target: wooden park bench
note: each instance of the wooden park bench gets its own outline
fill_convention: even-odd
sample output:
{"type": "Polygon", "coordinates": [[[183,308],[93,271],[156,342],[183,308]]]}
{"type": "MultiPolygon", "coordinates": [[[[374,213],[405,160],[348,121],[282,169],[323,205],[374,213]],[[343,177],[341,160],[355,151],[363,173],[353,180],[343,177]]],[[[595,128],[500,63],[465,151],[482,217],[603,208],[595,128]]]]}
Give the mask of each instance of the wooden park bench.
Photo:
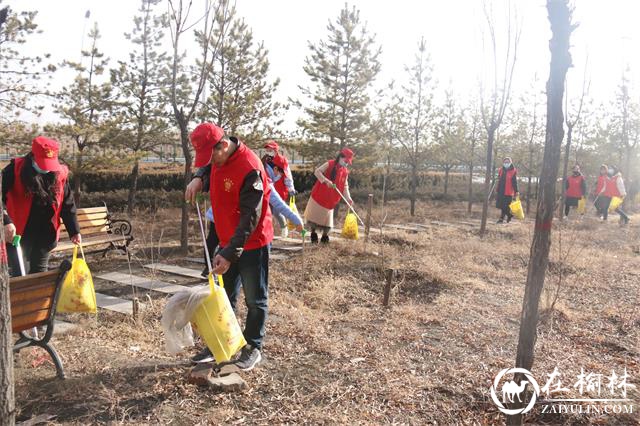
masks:
{"type": "Polygon", "coordinates": [[[58,269],[46,272],[31,274],[10,279],[10,300],[12,331],[20,336],[14,345],[13,350],[16,353],[25,348],[33,346],[41,347],[47,351],[53,360],[58,378],[64,378],[64,373],[62,363],[54,347],[49,343],[53,334],[54,320],[59,293],[67,273],[71,268],[71,264],[68,260],[64,260],[58,269]],[[46,327],[43,338],[38,338],[25,333],[33,327],[46,327]]]}
{"type": "MultiPolygon", "coordinates": [[[[105,204],[104,207],[81,208],[77,209],[77,216],[81,234],[83,247],[90,248],[87,252],[102,252],[104,257],[108,251],[113,249],[120,250],[129,256],[128,246],[133,239],[131,234],[132,228],[130,221],[122,219],[112,219],[105,204]]],[[[63,223],[62,225],[59,242],[57,246],[53,251],[54,253],[73,249],[73,243],[69,240],[69,236],[63,223]]]]}

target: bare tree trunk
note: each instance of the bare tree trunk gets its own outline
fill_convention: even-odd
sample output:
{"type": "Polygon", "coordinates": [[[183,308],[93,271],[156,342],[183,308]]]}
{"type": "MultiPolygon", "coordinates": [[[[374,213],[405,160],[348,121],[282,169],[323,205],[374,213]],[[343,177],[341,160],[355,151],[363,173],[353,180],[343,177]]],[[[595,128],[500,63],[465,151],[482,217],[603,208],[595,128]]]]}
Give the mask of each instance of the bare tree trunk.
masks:
{"type": "MultiPolygon", "coordinates": [[[[530,252],[530,258],[522,310],[516,360],[516,367],[530,370],[533,364],[538,318],[538,306],[548,264],[554,208],[556,183],[558,172],[562,141],[564,135],[563,96],[566,73],[571,65],[570,44],[570,35],[573,29],[571,22],[571,11],[568,5],[568,0],[547,0],[548,17],[551,25],[552,35],[549,45],[551,53],[550,73],[547,85],[547,121],[544,154],[541,177],[541,189],[539,195],[534,234],[530,252]]],[[[522,415],[508,416],[508,424],[522,424],[522,415]]],[[[520,383],[522,376],[515,379],[520,383]]]]}
{"type": "Polygon", "coordinates": [[[472,211],[473,201],[473,173],[474,165],[473,160],[475,144],[472,145],[471,154],[471,158],[469,166],[469,172],[468,195],[468,204],[467,208],[469,215],[472,211]]]}
{"type": "Polygon", "coordinates": [[[565,149],[563,165],[563,178],[561,192],[561,199],[559,215],[560,220],[562,221],[564,217],[564,212],[566,200],[566,189],[568,174],[568,165],[569,161],[572,138],[572,134],[573,126],[568,124],[567,133],[567,140],[565,145],[565,149]]]}
{"type": "Polygon", "coordinates": [[[411,181],[410,210],[410,214],[412,217],[415,216],[416,192],[417,182],[417,167],[416,165],[412,165],[411,176],[411,181]]]}
{"type": "Polygon", "coordinates": [[[526,208],[526,214],[529,215],[530,211],[530,205],[532,190],[532,180],[533,158],[533,153],[532,148],[530,148],[529,155],[529,161],[528,180],[527,185],[526,208]]]}
{"type": "Polygon", "coordinates": [[[493,172],[493,146],[495,138],[495,132],[496,130],[493,126],[489,128],[488,134],[487,149],[486,168],[485,172],[484,195],[480,232],[480,236],[485,236],[488,210],[493,172]]]}
{"type": "Polygon", "coordinates": [[[80,206],[81,190],[82,178],[83,156],[83,149],[79,147],[75,159],[74,182],[74,199],[75,203],[78,207],[80,206]]]}
{"type": "MultiPolygon", "coordinates": [[[[12,331],[9,292],[9,280],[5,245],[4,226],[0,226],[0,426],[11,425],[15,425],[15,407],[14,384],[12,331]]],[[[0,197],[0,213],[4,210],[2,200],[0,197]]],[[[0,177],[0,192],[2,187],[1,176],[0,177]]]]}
{"type": "Polygon", "coordinates": [[[445,168],[444,187],[444,195],[446,196],[448,193],[448,188],[450,172],[450,166],[446,166],[445,168]]]}
{"type": "Polygon", "coordinates": [[[132,216],[134,210],[135,204],[135,199],[137,190],[137,186],[139,174],[139,160],[136,158],[131,174],[131,179],[128,197],[128,201],[127,212],[129,216],[132,216]]]}
{"type": "MultiPolygon", "coordinates": [[[[180,128],[181,144],[185,160],[184,171],[184,184],[183,193],[186,192],[186,188],[192,179],[191,166],[192,161],[190,147],[190,141],[186,122],[180,122],[180,128]]],[[[181,243],[181,251],[186,254],[188,251],[188,243],[189,239],[188,235],[189,213],[189,205],[184,201],[182,202],[181,217],[181,235],[180,239],[181,243]]]]}

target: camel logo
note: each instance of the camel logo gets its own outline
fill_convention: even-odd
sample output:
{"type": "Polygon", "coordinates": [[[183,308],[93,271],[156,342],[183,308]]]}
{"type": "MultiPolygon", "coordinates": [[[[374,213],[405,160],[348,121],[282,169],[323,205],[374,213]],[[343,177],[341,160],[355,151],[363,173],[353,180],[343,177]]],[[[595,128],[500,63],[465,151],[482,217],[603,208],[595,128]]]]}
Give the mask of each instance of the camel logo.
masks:
{"type": "Polygon", "coordinates": [[[540,393],[540,389],[538,383],[529,371],[523,368],[502,369],[497,375],[490,389],[492,399],[500,411],[508,415],[522,414],[526,413],[532,409],[540,393]],[[512,409],[506,408],[504,404],[519,402],[525,402],[524,396],[526,395],[525,391],[529,383],[533,388],[533,392],[527,406],[521,409],[512,409]],[[519,385],[513,380],[507,381],[501,386],[502,400],[499,399],[497,392],[498,386],[505,375],[510,374],[516,374],[518,373],[524,374],[526,380],[522,380],[519,385]]]}
{"type": "Polygon", "coordinates": [[[225,178],[224,181],[224,189],[226,192],[230,192],[233,185],[233,181],[229,178],[225,178]]]}

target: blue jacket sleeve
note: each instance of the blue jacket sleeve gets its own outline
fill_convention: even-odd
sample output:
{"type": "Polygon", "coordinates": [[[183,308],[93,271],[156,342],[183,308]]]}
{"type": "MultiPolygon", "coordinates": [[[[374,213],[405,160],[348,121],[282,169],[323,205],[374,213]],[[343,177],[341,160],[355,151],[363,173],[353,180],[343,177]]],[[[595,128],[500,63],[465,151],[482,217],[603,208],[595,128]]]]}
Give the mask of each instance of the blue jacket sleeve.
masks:
{"type": "Polygon", "coordinates": [[[271,192],[270,196],[269,203],[272,209],[272,213],[275,215],[283,215],[287,219],[296,225],[303,225],[302,218],[301,220],[300,216],[293,212],[289,207],[282,199],[273,186],[273,184],[270,184],[271,192]]]}

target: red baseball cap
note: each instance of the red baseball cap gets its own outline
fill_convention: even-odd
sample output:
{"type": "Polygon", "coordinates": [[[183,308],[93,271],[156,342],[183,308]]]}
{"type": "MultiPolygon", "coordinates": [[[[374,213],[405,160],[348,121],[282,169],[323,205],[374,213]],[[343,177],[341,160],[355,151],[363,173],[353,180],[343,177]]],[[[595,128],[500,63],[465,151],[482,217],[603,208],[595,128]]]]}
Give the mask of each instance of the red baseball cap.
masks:
{"type": "Polygon", "coordinates": [[[211,123],[201,123],[193,130],[190,136],[191,143],[196,153],[195,157],[194,166],[198,168],[205,166],[210,162],[214,146],[218,144],[221,141],[225,134],[223,129],[211,123]]]}
{"type": "Polygon", "coordinates": [[[340,153],[341,153],[347,163],[351,165],[353,161],[354,154],[352,150],[348,148],[343,148],[340,153]]]}
{"type": "Polygon", "coordinates": [[[273,164],[277,167],[283,170],[285,170],[288,165],[288,163],[285,157],[279,154],[277,154],[273,159],[273,164]]]}
{"type": "Polygon", "coordinates": [[[46,171],[55,172],[59,171],[62,167],[58,159],[59,149],[59,143],[52,139],[47,138],[43,136],[38,136],[32,140],[32,147],[31,151],[33,155],[33,158],[39,168],[46,171]]]}
{"type": "Polygon", "coordinates": [[[277,152],[279,148],[278,143],[273,140],[269,140],[264,146],[264,148],[272,149],[277,152]]]}

